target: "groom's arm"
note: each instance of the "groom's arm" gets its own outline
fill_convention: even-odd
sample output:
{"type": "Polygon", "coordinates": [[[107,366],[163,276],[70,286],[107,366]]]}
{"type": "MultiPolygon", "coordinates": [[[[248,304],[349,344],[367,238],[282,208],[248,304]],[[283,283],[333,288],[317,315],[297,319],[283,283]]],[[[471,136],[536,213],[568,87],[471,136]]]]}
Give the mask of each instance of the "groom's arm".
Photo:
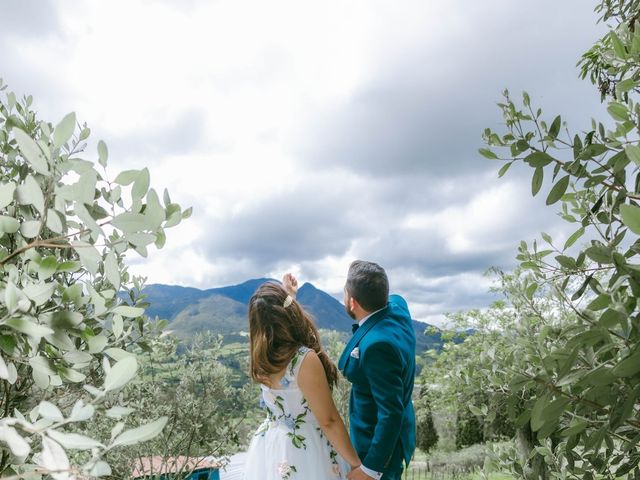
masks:
{"type": "Polygon", "coordinates": [[[375,472],[385,472],[394,450],[400,434],[400,428],[403,418],[404,408],[403,399],[404,387],[402,379],[402,360],[398,352],[391,343],[384,341],[370,344],[363,354],[361,362],[371,388],[371,392],[377,407],[377,421],[374,432],[374,436],[366,456],[362,461],[363,466],[375,472]]]}

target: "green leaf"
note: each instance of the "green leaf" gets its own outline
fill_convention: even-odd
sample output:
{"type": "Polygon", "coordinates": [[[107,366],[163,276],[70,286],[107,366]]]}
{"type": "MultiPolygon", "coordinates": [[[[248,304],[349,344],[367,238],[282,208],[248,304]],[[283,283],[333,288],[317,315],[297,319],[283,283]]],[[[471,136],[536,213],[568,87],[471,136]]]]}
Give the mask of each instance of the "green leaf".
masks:
{"type": "Polygon", "coordinates": [[[19,293],[17,288],[10,280],[6,285],[4,293],[4,301],[6,308],[9,312],[13,312],[17,307],[19,297],[19,293]]]}
{"type": "Polygon", "coordinates": [[[545,406],[544,410],[542,415],[545,423],[551,422],[557,420],[564,412],[567,406],[571,401],[567,398],[562,397],[553,401],[545,406]]]}
{"type": "Polygon", "coordinates": [[[134,356],[136,356],[135,355],[122,349],[113,347],[112,348],[108,348],[104,350],[104,353],[111,357],[112,358],[116,361],[119,361],[127,357],[134,356]]]}
{"type": "Polygon", "coordinates": [[[557,202],[563,196],[567,189],[569,184],[570,177],[571,176],[567,175],[560,179],[552,188],[546,200],[546,205],[551,205],[557,202]]]}
{"type": "Polygon", "coordinates": [[[26,221],[22,223],[20,228],[20,232],[23,237],[27,239],[31,239],[37,237],[40,231],[41,222],[37,220],[33,220],[29,221],[26,221]]]}
{"type": "Polygon", "coordinates": [[[101,228],[87,209],[83,203],[76,201],[74,204],[74,214],[78,217],[85,227],[89,228],[93,233],[99,233],[101,230],[101,228]]]}
{"type": "Polygon", "coordinates": [[[136,179],[132,188],[132,197],[141,199],[145,196],[149,188],[150,182],[150,176],[148,168],[143,168],[136,179]]]}
{"type": "Polygon", "coordinates": [[[603,264],[608,264],[612,263],[612,256],[610,248],[603,245],[595,245],[585,250],[585,254],[591,259],[598,263],[603,264]]]}
{"type": "Polygon", "coordinates": [[[165,211],[161,204],[158,196],[154,189],[149,189],[147,196],[147,202],[144,214],[145,218],[146,227],[152,230],[157,230],[165,219],[165,211]]]}
{"type": "Polygon", "coordinates": [[[620,81],[616,86],[616,90],[620,95],[620,93],[624,93],[632,89],[636,86],[637,82],[632,78],[627,78],[627,79],[620,81]]]}
{"type": "Polygon", "coordinates": [[[609,37],[611,41],[613,49],[615,54],[618,58],[623,60],[627,58],[626,51],[622,42],[614,31],[609,31],[609,37]]]}
{"type": "Polygon", "coordinates": [[[75,200],[91,206],[94,203],[97,180],[97,173],[92,169],[83,173],[78,180],[74,188],[75,196],[75,200]]]}
{"type": "Polygon", "coordinates": [[[59,147],[65,144],[71,137],[75,129],[76,123],[76,116],[73,112],[66,115],[56,127],[53,133],[54,147],[59,147]]]}
{"type": "Polygon", "coordinates": [[[544,167],[556,160],[548,154],[544,152],[540,151],[535,151],[524,158],[524,161],[532,167],[536,168],[540,167],[544,167]]]}
{"type": "Polygon", "coordinates": [[[144,314],[145,309],[144,308],[128,306],[124,305],[120,305],[113,309],[113,313],[123,316],[123,317],[134,318],[138,317],[144,314]]]}
{"type": "Polygon", "coordinates": [[[95,412],[94,406],[90,404],[86,406],[82,400],[78,400],[73,406],[73,408],[71,411],[71,415],[69,415],[69,420],[76,422],[82,422],[91,418],[95,412]]]}
{"type": "Polygon", "coordinates": [[[585,230],[582,226],[580,229],[579,229],[570,236],[565,243],[564,247],[564,251],[565,250],[569,248],[584,234],[585,230]]]}
{"type": "Polygon", "coordinates": [[[14,318],[7,320],[4,324],[20,332],[28,335],[35,338],[40,338],[46,335],[52,334],[55,332],[51,328],[41,325],[35,323],[28,320],[24,317],[14,318]]]}
{"type": "Polygon", "coordinates": [[[89,353],[94,354],[99,353],[103,351],[108,342],[107,336],[99,335],[95,335],[97,336],[90,337],[87,342],[89,349],[89,353]]]}
{"type": "Polygon", "coordinates": [[[39,279],[43,281],[51,277],[57,271],[58,265],[58,261],[57,257],[53,255],[49,255],[43,259],[39,262],[37,270],[39,279]]]}
{"type": "Polygon", "coordinates": [[[555,257],[556,261],[564,268],[569,270],[573,270],[577,268],[576,260],[572,258],[564,255],[559,255],[555,257]]]}
{"type": "Polygon", "coordinates": [[[51,322],[51,326],[56,329],[60,329],[65,330],[75,327],[81,323],[84,319],[82,314],[78,312],[72,311],[66,311],[57,311],[53,313],[51,322]]]}
{"type": "Polygon", "coordinates": [[[608,151],[608,149],[605,145],[599,144],[590,144],[581,152],[580,157],[582,159],[590,159],[599,156],[608,151]]]}
{"type": "Polygon", "coordinates": [[[498,173],[498,177],[501,178],[502,178],[511,166],[514,163],[512,162],[508,162],[501,167],[498,173]]]}
{"type": "Polygon", "coordinates": [[[114,182],[120,185],[126,186],[134,182],[138,177],[140,172],[137,170],[127,170],[118,174],[114,182]]]}
{"type": "Polygon", "coordinates": [[[549,128],[549,135],[553,141],[556,139],[560,130],[561,124],[561,117],[559,114],[553,121],[550,127],[549,128]]]}
{"type": "Polygon", "coordinates": [[[23,292],[28,298],[34,302],[36,306],[40,306],[49,301],[53,293],[55,287],[55,283],[49,283],[42,282],[30,284],[23,288],[23,292]]]}
{"type": "Polygon", "coordinates": [[[62,376],[68,380],[68,381],[76,383],[83,382],[86,380],[86,375],[83,374],[71,368],[65,367],[60,367],[59,372],[62,376]]]}
{"type": "Polygon", "coordinates": [[[633,233],[640,234],[640,207],[633,205],[628,204],[620,205],[620,212],[622,219],[622,221],[633,233]]]}
{"type": "Polygon", "coordinates": [[[120,290],[120,285],[121,279],[120,275],[119,266],[116,258],[114,252],[111,251],[107,253],[105,258],[104,265],[105,274],[109,282],[113,285],[116,290],[120,290]]]}
{"type": "Polygon", "coordinates": [[[531,427],[534,432],[539,430],[544,425],[545,421],[544,415],[544,411],[549,402],[549,398],[545,395],[537,399],[532,410],[531,415],[531,427]]]}
{"type": "Polygon", "coordinates": [[[592,386],[605,386],[610,384],[615,381],[615,377],[612,374],[612,369],[608,367],[601,366],[593,370],[586,375],[581,379],[580,384],[586,384],[592,386]]]}
{"type": "Polygon", "coordinates": [[[29,135],[19,128],[14,128],[13,133],[23,158],[28,161],[36,172],[44,175],[48,175],[49,167],[47,161],[40,148],[34,140],[29,135]]]}
{"type": "Polygon", "coordinates": [[[114,390],[120,388],[134,378],[137,372],[138,366],[137,361],[135,356],[128,356],[117,362],[107,373],[105,377],[104,388],[107,391],[114,390]]]}
{"type": "Polygon", "coordinates": [[[99,460],[93,464],[88,474],[91,477],[107,477],[112,475],[112,470],[108,463],[102,460],[99,460]]]}
{"type": "Polygon", "coordinates": [[[158,249],[160,249],[164,247],[166,240],[166,235],[163,228],[159,228],[156,233],[156,237],[155,244],[158,249]]]}
{"type": "Polygon", "coordinates": [[[104,167],[106,167],[108,158],[108,149],[106,144],[103,140],[99,140],[97,147],[98,153],[98,160],[100,164],[104,167]]]}
{"type": "Polygon", "coordinates": [[[67,352],[63,355],[64,360],[71,364],[86,364],[90,363],[93,358],[90,354],[84,351],[76,350],[71,351],[67,352]]]}
{"type": "Polygon", "coordinates": [[[593,311],[598,311],[608,307],[611,302],[611,297],[606,294],[602,294],[597,297],[588,304],[587,309],[593,311]]]}
{"type": "Polygon", "coordinates": [[[491,160],[498,159],[498,157],[494,152],[487,148],[479,148],[479,153],[486,158],[491,160]]]}
{"type": "Polygon", "coordinates": [[[72,243],[73,247],[79,256],[82,264],[91,274],[95,275],[98,271],[99,265],[101,260],[101,256],[97,249],[92,245],[85,242],[77,241],[72,243]]]}
{"type": "Polygon", "coordinates": [[[144,215],[136,213],[125,212],[114,217],[111,223],[114,227],[119,229],[125,232],[136,232],[144,230],[146,225],[146,219],[144,215]]]}
{"type": "Polygon", "coordinates": [[[14,200],[14,196],[16,188],[16,184],[10,181],[1,183],[0,184],[0,209],[4,208],[10,204],[14,200]]]}
{"type": "Polygon", "coordinates": [[[621,103],[615,101],[610,103],[607,109],[608,113],[617,121],[622,122],[629,120],[629,112],[627,106],[621,103]]]}
{"type": "Polygon", "coordinates": [[[609,308],[600,316],[599,323],[603,328],[612,328],[616,327],[626,320],[627,316],[621,312],[613,308],[609,308]]]}
{"type": "Polygon", "coordinates": [[[101,443],[89,437],[80,434],[67,432],[63,432],[52,429],[47,430],[47,435],[49,436],[61,445],[66,449],[87,450],[98,447],[104,447],[101,443]]]}
{"type": "Polygon", "coordinates": [[[530,300],[534,298],[533,297],[535,293],[538,288],[538,284],[534,283],[532,283],[532,284],[528,286],[525,293],[527,298],[530,300]]]}
{"type": "Polygon", "coordinates": [[[148,424],[132,429],[126,431],[119,435],[113,442],[113,446],[131,445],[149,440],[160,434],[164,428],[168,420],[168,417],[160,417],[160,418],[148,424]]]}
{"type": "Polygon", "coordinates": [[[49,208],[47,211],[46,226],[48,229],[58,234],[63,233],[64,228],[60,217],[57,212],[53,209],[49,208]]]}
{"type": "Polygon", "coordinates": [[[612,372],[615,376],[620,377],[629,377],[634,375],[640,372],[640,351],[638,351],[633,354],[629,356],[624,359],[613,368],[612,372]]]}
{"type": "Polygon", "coordinates": [[[119,419],[135,411],[134,409],[117,405],[105,411],[105,415],[110,418],[119,419]]]}
{"type": "Polygon", "coordinates": [[[567,428],[561,432],[561,435],[566,437],[576,435],[582,432],[587,428],[588,424],[589,423],[584,420],[574,418],[570,423],[568,428],[567,428]]]}
{"type": "Polygon", "coordinates": [[[534,172],[534,174],[532,178],[532,185],[531,187],[532,191],[532,195],[535,196],[539,191],[542,185],[543,181],[544,174],[543,169],[542,167],[537,167],[534,172]]]}
{"type": "Polygon", "coordinates": [[[16,195],[18,202],[24,205],[32,205],[42,214],[44,214],[45,206],[44,197],[40,186],[33,176],[29,175],[25,178],[24,183],[19,185],[16,190],[16,195]]]}
{"type": "Polygon", "coordinates": [[[632,144],[625,146],[624,150],[629,160],[633,161],[636,165],[640,165],[640,147],[636,145],[630,145],[632,144]]]}
{"type": "Polygon", "coordinates": [[[19,230],[20,226],[20,222],[16,219],[12,217],[8,216],[0,215],[0,233],[6,233],[11,234],[15,233],[19,230]]]}
{"type": "Polygon", "coordinates": [[[146,233],[126,233],[126,240],[132,244],[137,247],[143,247],[151,244],[156,240],[156,236],[152,234],[146,233]]]}
{"type": "Polygon", "coordinates": [[[53,404],[47,401],[43,400],[38,406],[38,414],[43,418],[56,422],[60,422],[64,420],[64,418],[60,410],[53,404]]]}

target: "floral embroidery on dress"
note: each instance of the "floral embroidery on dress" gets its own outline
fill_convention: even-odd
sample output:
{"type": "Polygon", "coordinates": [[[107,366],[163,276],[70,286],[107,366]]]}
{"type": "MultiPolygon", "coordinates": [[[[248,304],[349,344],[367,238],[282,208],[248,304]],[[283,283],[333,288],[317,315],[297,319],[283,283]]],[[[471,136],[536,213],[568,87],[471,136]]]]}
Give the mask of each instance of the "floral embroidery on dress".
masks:
{"type": "Polygon", "coordinates": [[[290,476],[292,472],[297,472],[297,470],[295,466],[291,465],[289,465],[287,461],[285,461],[278,464],[278,472],[280,475],[282,479],[288,479],[290,476]]]}
{"type": "MultiPolygon", "coordinates": [[[[306,400],[298,387],[297,376],[304,356],[313,349],[303,346],[298,349],[285,370],[285,375],[280,379],[278,388],[271,388],[266,385],[262,385],[262,398],[261,405],[266,409],[266,418],[254,434],[254,439],[262,441],[272,442],[274,438],[281,438],[283,442],[291,442],[278,461],[274,458],[269,469],[272,473],[268,475],[269,479],[293,480],[304,474],[304,467],[309,467],[306,460],[300,460],[309,452],[317,452],[317,448],[321,446],[323,453],[321,457],[323,464],[322,471],[331,478],[344,479],[343,470],[343,465],[338,462],[338,455],[319,427],[306,400]]],[[[255,469],[252,478],[257,478],[255,469]]]]}

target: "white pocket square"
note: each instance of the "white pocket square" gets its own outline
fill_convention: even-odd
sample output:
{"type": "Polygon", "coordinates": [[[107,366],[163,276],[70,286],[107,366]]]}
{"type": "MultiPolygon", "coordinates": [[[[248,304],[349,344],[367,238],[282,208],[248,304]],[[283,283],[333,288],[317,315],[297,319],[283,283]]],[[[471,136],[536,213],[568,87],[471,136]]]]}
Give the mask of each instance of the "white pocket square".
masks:
{"type": "Polygon", "coordinates": [[[357,347],[351,351],[350,356],[354,358],[359,359],[360,355],[359,352],[359,348],[357,347]]]}

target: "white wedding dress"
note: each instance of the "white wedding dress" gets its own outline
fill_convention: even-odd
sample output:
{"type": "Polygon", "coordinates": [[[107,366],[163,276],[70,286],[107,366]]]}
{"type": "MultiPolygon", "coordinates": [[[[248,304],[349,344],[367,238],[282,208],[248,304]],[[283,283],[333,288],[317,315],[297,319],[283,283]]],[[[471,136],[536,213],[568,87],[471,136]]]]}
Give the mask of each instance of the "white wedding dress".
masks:
{"type": "Polygon", "coordinates": [[[306,347],[301,347],[291,361],[280,383],[280,388],[273,389],[261,384],[263,402],[267,412],[267,418],[257,430],[251,442],[246,459],[245,480],[282,480],[286,479],[321,480],[346,479],[349,468],[347,463],[338,455],[322,432],[297,384],[297,376],[303,360],[310,349],[306,347]]]}

